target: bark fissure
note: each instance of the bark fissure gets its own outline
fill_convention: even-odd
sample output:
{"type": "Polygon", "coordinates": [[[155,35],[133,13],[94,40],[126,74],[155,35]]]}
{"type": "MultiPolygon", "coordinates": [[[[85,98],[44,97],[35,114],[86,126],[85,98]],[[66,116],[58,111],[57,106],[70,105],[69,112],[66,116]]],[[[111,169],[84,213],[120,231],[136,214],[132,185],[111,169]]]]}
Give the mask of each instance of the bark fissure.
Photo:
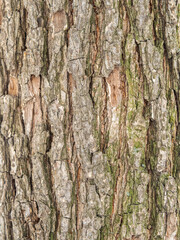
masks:
{"type": "Polygon", "coordinates": [[[127,0],[119,1],[99,0],[25,1],[0,1],[0,172],[0,235],[2,240],[30,239],[35,240],[103,240],[158,239],[175,240],[180,238],[179,195],[180,113],[179,74],[180,70],[179,33],[180,22],[178,1],[174,0],[165,1],[161,0],[127,0]]]}

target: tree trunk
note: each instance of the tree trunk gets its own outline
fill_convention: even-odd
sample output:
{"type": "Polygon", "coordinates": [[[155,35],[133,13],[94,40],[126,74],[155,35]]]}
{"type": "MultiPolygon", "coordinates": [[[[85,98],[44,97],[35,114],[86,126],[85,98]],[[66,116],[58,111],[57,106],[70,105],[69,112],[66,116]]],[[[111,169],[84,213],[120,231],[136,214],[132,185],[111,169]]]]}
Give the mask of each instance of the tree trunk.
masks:
{"type": "Polygon", "coordinates": [[[180,220],[179,216],[180,198],[180,80],[180,0],[0,0],[0,207],[0,239],[5,240],[156,240],[180,240],[180,220]]]}

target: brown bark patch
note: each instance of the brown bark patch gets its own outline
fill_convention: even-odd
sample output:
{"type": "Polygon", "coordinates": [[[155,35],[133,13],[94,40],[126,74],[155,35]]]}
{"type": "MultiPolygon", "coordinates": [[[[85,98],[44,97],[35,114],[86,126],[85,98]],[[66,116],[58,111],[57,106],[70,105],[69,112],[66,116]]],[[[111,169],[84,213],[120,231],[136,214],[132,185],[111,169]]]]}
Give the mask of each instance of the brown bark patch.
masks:
{"type": "Polygon", "coordinates": [[[10,76],[10,80],[8,86],[8,94],[12,96],[18,96],[18,79],[15,77],[10,76]]]}
{"type": "Polygon", "coordinates": [[[72,92],[73,90],[73,88],[76,87],[76,83],[74,78],[73,78],[72,74],[69,73],[69,85],[71,86],[69,86],[71,90],[72,92]]]}
{"type": "Polygon", "coordinates": [[[126,97],[126,93],[123,91],[122,91],[124,88],[125,79],[125,75],[121,70],[119,66],[116,66],[114,69],[107,78],[107,81],[110,86],[111,90],[111,97],[110,95],[111,100],[111,104],[113,107],[119,105],[122,96],[124,98],[126,97]]]}
{"type": "Polygon", "coordinates": [[[41,91],[41,76],[36,77],[35,75],[31,75],[30,81],[28,83],[29,89],[30,91],[33,95],[32,99],[28,102],[26,104],[24,107],[24,119],[26,130],[27,135],[31,134],[33,135],[35,127],[39,124],[41,124],[43,120],[43,106],[45,110],[45,106],[42,105],[41,91]]]}
{"type": "Polygon", "coordinates": [[[33,75],[32,75],[30,80],[29,83],[29,88],[31,92],[32,92],[34,96],[39,96],[40,94],[40,76],[36,77],[33,75]]]}
{"type": "Polygon", "coordinates": [[[66,16],[64,10],[60,10],[62,11],[57,11],[53,16],[53,22],[54,28],[56,33],[63,30],[65,25],[66,25],[66,16]]]}

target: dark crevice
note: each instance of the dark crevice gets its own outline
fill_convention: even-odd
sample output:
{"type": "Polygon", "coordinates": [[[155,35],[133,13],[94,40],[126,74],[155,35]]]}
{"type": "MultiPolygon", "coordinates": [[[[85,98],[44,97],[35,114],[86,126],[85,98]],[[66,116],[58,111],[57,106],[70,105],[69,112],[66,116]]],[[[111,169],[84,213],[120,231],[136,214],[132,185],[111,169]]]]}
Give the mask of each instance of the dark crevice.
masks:
{"type": "Polygon", "coordinates": [[[80,235],[81,225],[79,225],[80,219],[79,219],[80,217],[80,213],[79,215],[81,202],[80,197],[80,193],[81,177],[81,171],[82,173],[81,165],[79,162],[76,166],[76,174],[77,172],[76,181],[76,227],[77,235],[77,239],[79,239],[80,235]]]}
{"type": "Polygon", "coordinates": [[[22,232],[23,238],[30,240],[32,240],[31,236],[30,235],[30,229],[28,224],[25,218],[23,209],[22,208],[21,204],[20,202],[20,207],[21,217],[20,219],[22,232]]]}
{"type": "MultiPolygon", "coordinates": [[[[76,158],[76,147],[74,138],[73,127],[73,102],[72,95],[74,84],[74,80],[72,74],[71,75],[68,71],[67,73],[67,83],[68,101],[68,112],[67,116],[68,118],[67,133],[70,137],[70,141],[72,150],[71,156],[70,157],[68,153],[68,168],[71,169],[71,165],[74,159],[75,158],[76,158]]],[[[79,224],[78,226],[79,218],[79,211],[80,199],[79,195],[81,180],[81,165],[78,160],[79,159],[75,159],[77,160],[75,164],[75,169],[76,175],[74,184],[75,184],[76,199],[75,203],[76,215],[76,226],[77,236],[79,236],[79,224]]],[[[70,169],[70,174],[72,178],[72,175],[71,171],[70,169]]]]}
{"type": "Polygon", "coordinates": [[[2,91],[3,95],[9,94],[8,93],[8,87],[10,75],[9,69],[8,71],[7,68],[6,64],[4,60],[4,56],[2,51],[0,54],[0,82],[2,85],[2,91]]]}
{"type": "Polygon", "coordinates": [[[43,75],[47,76],[48,74],[49,67],[50,63],[49,50],[49,10],[46,1],[43,0],[41,4],[41,16],[43,20],[44,25],[43,28],[44,41],[43,52],[42,58],[43,66],[41,71],[42,75],[43,75]]]}
{"type": "Polygon", "coordinates": [[[73,84],[73,80],[72,73],[71,75],[68,71],[67,73],[67,88],[68,96],[69,112],[68,118],[69,126],[69,133],[71,133],[72,144],[74,143],[74,139],[73,141],[74,138],[72,129],[73,121],[73,105],[72,98],[73,84]]]}
{"type": "Polygon", "coordinates": [[[155,168],[157,163],[158,151],[157,144],[156,146],[157,138],[156,134],[157,132],[157,125],[155,120],[151,119],[150,119],[149,123],[149,127],[147,133],[147,139],[145,153],[145,160],[146,168],[149,174],[150,178],[150,180],[148,184],[147,190],[149,198],[149,214],[150,212],[149,219],[149,231],[150,235],[149,236],[149,240],[153,239],[153,235],[154,233],[157,220],[158,209],[157,206],[158,206],[157,201],[157,195],[159,191],[157,190],[158,184],[154,185],[154,183],[159,183],[159,179],[155,168]]]}
{"type": "Polygon", "coordinates": [[[6,220],[7,232],[7,238],[10,240],[14,240],[13,231],[13,227],[11,215],[12,207],[12,201],[11,199],[12,195],[14,200],[16,192],[16,189],[13,184],[14,184],[12,175],[10,174],[11,170],[11,163],[9,153],[9,145],[8,140],[4,137],[3,136],[4,142],[5,162],[5,167],[6,171],[5,176],[6,181],[5,186],[6,186],[5,193],[5,198],[6,200],[4,204],[5,204],[5,207],[7,215],[5,216],[6,220]]]}
{"type": "Polygon", "coordinates": [[[22,19],[20,14],[20,23],[22,30],[22,42],[23,40],[22,50],[24,51],[28,48],[26,47],[27,33],[27,10],[24,8],[23,7],[22,19]]]}
{"type": "Polygon", "coordinates": [[[95,104],[93,96],[93,78],[94,77],[90,76],[89,89],[89,93],[92,103],[94,109],[95,105],[95,104]]]}
{"type": "MultiPolygon", "coordinates": [[[[65,140],[66,147],[67,161],[68,168],[69,170],[70,178],[73,182],[73,186],[72,193],[74,195],[74,199],[71,205],[70,225],[73,226],[73,221],[74,219],[75,228],[69,229],[69,235],[72,235],[73,231],[77,238],[78,239],[79,238],[81,225],[79,227],[80,216],[79,214],[81,201],[80,198],[81,173],[81,165],[77,156],[76,151],[76,146],[74,137],[73,126],[73,100],[72,93],[73,95],[73,90],[76,86],[76,83],[73,75],[69,72],[67,72],[67,90],[68,96],[67,100],[66,119],[65,119],[67,122],[65,128],[66,133],[65,140]],[[68,148],[69,144],[70,144],[72,151],[70,152],[69,153],[68,148]],[[75,174],[72,170],[72,167],[73,163],[75,168],[75,174]],[[75,207],[75,211],[76,213],[74,217],[73,213],[73,207],[75,207]]],[[[68,23],[68,28],[65,32],[65,37],[66,47],[68,48],[69,46],[70,30],[73,25],[74,25],[73,14],[73,0],[70,0],[68,6],[68,11],[67,15],[68,23]]]]}
{"type": "Polygon", "coordinates": [[[69,32],[71,28],[74,24],[73,15],[73,10],[74,12],[73,7],[73,0],[69,0],[68,9],[67,18],[68,28],[65,32],[65,40],[67,48],[68,48],[69,44],[69,32]]]}
{"type": "MultiPolygon", "coordinates": [[[[27,173],[26,173],[28,178],[31,191],[31,194],[33,194],[33,186],[32,171],[33,167],[32,160],[32,144],[33,132],[34,110],[34,104],[36,103],[33,103],[33,107],[32,118],[31,127],[30,136],[26,138],[26,146],[25,146],[28,150],[28,154],[26,159],[25,157],[25,161],[27,173]]],[[[22,114],[21,116],[22,123],[24,126],[24,133],[25,131],[25,125],[24,120],[22,114]]]]}
{"type": "Polygon", "coordinates": [[[23,65],[23,52],[26,51],[27,47],[26,48],[27,34],[28,26],[27,21],[28,13],[26,9],[22,3],[20,2],[19,19],[19,29],[18,34],[16,38],[16,43],[15,60],[15,68],[17,73],[23,65]]]}
{"type": "Polygon", "coordinates": [[[151,0],[151,14],[152,12],[154,17],[153,22],[153,31],[154,43],[157,48],[161,49],[162,47],[162,45],[161,45],[164,41],[165,21],[163,14],[161,13],[162,9],[160,1],[156,2],[156,0],[151,0]]]}
{"type": "MultiPolygon", "coordinates": [[[[94,109],[95,105],[93,94],[93,80],[96,74],[95,71],[95,67],[98,55],[102,50],[101,49],[101,41],[100,43],[102,25],[104,17],[104,3],[102,0],[99,4],[99,6],[96,5],[96,1],[94,0],[90,0],[90,4],[91,4],[93,8],[92,10],[92,14],[90,22],[91,23],[90,28],[90,41],[89,54],[88,54],[86,62],[87,66],[86,70],[86,74],[89,78],[89,93],[92,103],[94,109]]],[[[101,67],[101,63],[99,63],[99,70],[101,67]]]]}
{"type": "Polygon", "coordinates": [[[25,124],[23,116],[22,108],[22,104],[20,103],[19,102],[20,110],[20,118],[22,126],[23,132],[24,136],[25,134],[25,124]]]}
{"type": "Polygon", "coordinates": [[[149,92],[147,80],[147,78],[144,72],[143,63],[140,50],[140,45],[136,42],[138,41],[135,41],[136,45],[137,60],[138,64],[138,68],[139,68],[138,70],[140,79],[144,80],[143,81],[143,87],[142,85],[143,91],[142,90],[143,94],[144,104],[146,106],[148,106],[148,101],[149,100],[145,99],[144,93],[145,89],[148,93],[149,92]],[[145,87],[146,85],[146,89],[145,87]]]}
{"type": "Polygon", "coordinates": [[[53,133],[51,129],[51,125],[48,120],[48,118],[46,122],[47,128],[48,133],[49,131],[49,135],[47,139],[46,152],[47,153],[51,150],[53,139],[53,133]]]}
{"type": "MultiPolygon", "coordinates": [[[[94,0],[90,0],[90,4],[91,4],[93,8],[93,13],[91,14],[94,14],[95,20],[95,28],[96,28],[94,32],[95,38],[95,47],[96,45],[95,53],[94,62],[95,62],[97,54],[99,51],[100,37],[101,33],[100,24],[100,14],[102,14],[104,10],[104,2],[101,0],[100,5],[101,6],[97,6],[96,3],[96,1],[94,0]]],[[[92,26],[91,27],[92,29],[92,26]]]]}
{"type": "Polygon", "coordinates": [[[32,139],[27,138],[27,143],[26,143],[27,145],[26,146],[28,150],[28,155],[26,160],[25,158],[27,172],[27,176],[29,180],[30,190],[31,188],[31,195],[33,192],[33,187],[32,172],[33,166],[31,156],[32,158],[31,154],[32,150],[31,142],[32,144],[32,139]]]}
{"type": "Polygon", "coordinates": [[[153,0],[149,0],[149,9],[150,15],[152,12],[153,4],[153,0]]]}
{"type": "Polygon", "coordinates": [[[93,153],[90,153],[90,161],[92,165],[93,163],[93,153]]]}
{"type": "Polygon", "coordinates": [[[39,94],[40,104],[40,108],[42,115],[42,119],[43,121],[44,113],[43,107],[42,96],[42,86],[43,80],[42,75],[39,75],[40,81],[39,94]]]}
{"type": "Polygon", "coordinates": [[[46,155],[45,155],[43,160],[42,161],[42,166],[44,171],[44,175],[46,180],[47,190],[48,188],[48,194],[50,201],[51,205],[50,207],[51,211],[50,215],[51,219],[51,229],[53,229],[53,225],[55,225],[55,229],[54,232],[50,232],[50,237],[54,236],[53,237],[53,239],[56,240],[57,238],[57,232],[59,227],[60,221],[60,211],[59,211],[57,202],[55,194],[53,188],[53,178],[52,174],[51,163],[50,158],[46,155]],[[53,217],[54,213],[56,215],[55,222],[55,224],[53,220],[55,218],[53,217]]]}
{"type": "Polygon", "coordinates": [[[12,194],[14,200],[16,196],[16,188],[15,179],[13,177],[12,182],[12,194]]]}
{"type": "Polygon", "coordinates": [[[177,127],[180,123],[179,120],[180,118],[180,114],[179,116],[180,113],[179,108],[180,110],[179,104],[180,106],[180,101],[179,92],[178,94],[179,90],[177,93],[177,91],[173,89],[175,98],[176,105],[177,115],[178,122],[177,123],[177,127]]]}
{"type": "Polygon", "coordinates": [[[108,88],[107,83],[105,78],[104,77],[102,81],[103,97],[102,95],[103,99],[101,114],[100,125],[101,123],[100,136],[100,151],[101,149],[102,153],[105,153],[106,149],[108,145],[109,138],[108,127],[108,111],[107,107],[108,101],[108,88]]]}

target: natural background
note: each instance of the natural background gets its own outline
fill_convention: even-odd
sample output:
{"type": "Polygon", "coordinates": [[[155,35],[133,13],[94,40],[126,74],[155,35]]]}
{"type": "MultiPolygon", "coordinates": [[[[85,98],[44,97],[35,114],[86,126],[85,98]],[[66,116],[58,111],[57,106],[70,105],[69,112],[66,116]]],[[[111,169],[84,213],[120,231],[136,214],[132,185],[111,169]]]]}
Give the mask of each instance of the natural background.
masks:
{"type": "Polygon", "coordinates": [[[180,0],[0,0],[0,240],[176,240],[180,239],[180,220],[179,216],[180,198],[180,83],[180,0]]]}

